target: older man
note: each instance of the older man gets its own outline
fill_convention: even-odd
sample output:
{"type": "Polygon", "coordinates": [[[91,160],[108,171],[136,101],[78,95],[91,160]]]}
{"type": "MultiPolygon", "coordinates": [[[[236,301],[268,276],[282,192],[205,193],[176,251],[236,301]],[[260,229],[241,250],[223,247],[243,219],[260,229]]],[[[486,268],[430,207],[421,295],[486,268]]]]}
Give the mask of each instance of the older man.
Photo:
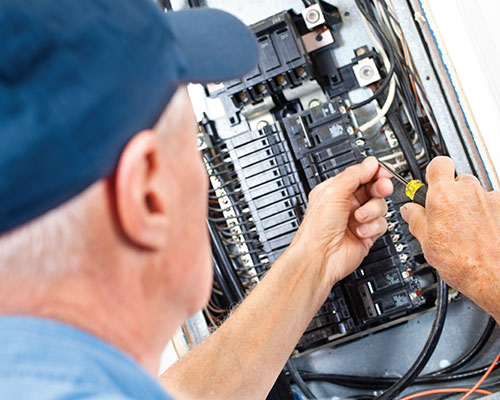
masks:
{"type": "MultiPolygon", "coordinates": [[[[160,353],[178,325],[207,302],[211,285],[210,247],[205,227],[207,178],[195,144],[196,124],[183,81],[217,81],[241,75],[254,66],[257,54],[253,37],[239,21],[221,11],[209,10],[162,14],[150,0],[47,0],[14,0],[0,2],[0,33],[4,41],[0,63],[0,313],[0,399],[166,399],[170,398],[155,379],[160,353]]],[[[291,246],[237,311],[218,331],[170,369],[162,379],[171,394],[180,399],[219,398],[264,398],[306,326],[335,283],[355,269],[376,239],[386,230],[384,197],[392,193],[392,185],[372,157],[313,189],[306,216],[291,246]]],[[[409,207],[407,215],[421,240],[437,236],[433,218],[424,226],[425,211],[409,207]]],[[[436,170],[428,191],[434,220],[447,218],[437,202],[439,178],[436,170]]],[[[468,180],[454,191],[472,187],[481,196],[477,183],[468,180]]],[[[438,251],[432,257],[440,266],[438,251]]],[[[483,207],[474,218],[482,218],[483,207]]]]}
{"type": "MultiPolygon", "coordinates": [[[[18,0],[0,3],[0,32],[5,42],[0,60],[1,203],[0,208],[0,321],[0,399],[64,399],[97,398],[163,399],[169,397],[152,376],[157,371],[160,353],[177,327],[207,302],[211,287],[210,247],[206,227],[208,179],[196,147],[197,126],[183,81],[216,81],[240,76],[254,67],[257,56],[255,40],[243,24],[223,11],[208,10],[163,14],[151,0],[30,1],[18,0]]],[[[386,228],[384,196],[391,194],[392,184],[378,172],[377,161],[370,159],[313,191],[307,216],[292,246],[226,325],[169,373],[164,382],[178,398],[262,398],[268,392],[305,327],[335,282],[351,272],[386,228]]]]}

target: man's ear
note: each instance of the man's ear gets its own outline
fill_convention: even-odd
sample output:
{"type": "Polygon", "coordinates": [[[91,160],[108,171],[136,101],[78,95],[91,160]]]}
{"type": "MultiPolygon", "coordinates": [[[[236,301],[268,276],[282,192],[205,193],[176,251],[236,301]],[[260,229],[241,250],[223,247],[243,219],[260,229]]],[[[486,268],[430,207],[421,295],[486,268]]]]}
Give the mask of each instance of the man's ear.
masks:
{"type": "Polygon", "coordinates": [[[160,139],[157,133],[147,130],[139,133],[132,138],[122,153],[116,170],[115,185],[115,195],[118,220],[125,235],[135,244],[148,249],[157,249],[163,246],[166,240],[166,230],[168,224],[166,210],[167,192],[165,186],[165,178],[159,160],[160,139]]]}

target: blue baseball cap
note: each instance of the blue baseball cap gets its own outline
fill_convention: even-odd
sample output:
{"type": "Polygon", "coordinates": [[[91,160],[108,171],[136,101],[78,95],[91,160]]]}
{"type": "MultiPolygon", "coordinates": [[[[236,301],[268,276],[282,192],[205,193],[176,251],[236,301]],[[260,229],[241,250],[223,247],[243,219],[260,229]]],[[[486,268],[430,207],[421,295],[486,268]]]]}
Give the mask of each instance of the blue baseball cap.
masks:
{"type": "Polygon", "coordinates": [[[127,142],[139,131],[153,127],[178,86],[186,82],[219,82],[241,76],[255,67],[258,54],[255,38],[242,22],[226,12],[214,9],[198,9],[165,13],[151,0],[0,0],[0,35],[2,42],[0,54],[0,232],[5,232],[43,214],[78,194],[94,182],[111,174],[116,167],[120,155],[127,142]]]}

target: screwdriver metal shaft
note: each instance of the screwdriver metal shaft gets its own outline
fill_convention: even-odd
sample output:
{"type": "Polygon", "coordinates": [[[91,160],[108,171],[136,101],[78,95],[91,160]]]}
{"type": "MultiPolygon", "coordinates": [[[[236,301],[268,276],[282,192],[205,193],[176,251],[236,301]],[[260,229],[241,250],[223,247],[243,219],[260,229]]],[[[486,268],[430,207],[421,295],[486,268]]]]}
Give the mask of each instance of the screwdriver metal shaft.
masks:
{"type": "Polygon", "coordinates": [[[427,192],[427,185],[421,181],[417,179],[409,181],[409,182],[400,175],[390,166],[381,160],[377,159],[380,165],[392,175],[396,179],[405,186],[405,192],[406,196],[416,203],[424,207],[425,207],[426,198],[427,192]]]}

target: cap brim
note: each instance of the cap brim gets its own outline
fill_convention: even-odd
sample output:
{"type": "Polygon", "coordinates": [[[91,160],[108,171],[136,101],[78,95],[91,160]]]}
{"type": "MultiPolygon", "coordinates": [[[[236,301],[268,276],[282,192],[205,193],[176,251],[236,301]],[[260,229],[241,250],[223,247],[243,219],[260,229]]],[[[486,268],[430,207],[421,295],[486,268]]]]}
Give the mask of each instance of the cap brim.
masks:
{"type": "Polygon", "coordinates": [[[248,28],[238,19],[229,13],[216,9],[196,9],[165,13],[171,30],[176,39],[178,56],[182,65],[179,78],[183,81],[201,83],[215,82],[233,79],[244,75],[256,67],[258,56],[258,49],[255,37],[248,28]]]}

